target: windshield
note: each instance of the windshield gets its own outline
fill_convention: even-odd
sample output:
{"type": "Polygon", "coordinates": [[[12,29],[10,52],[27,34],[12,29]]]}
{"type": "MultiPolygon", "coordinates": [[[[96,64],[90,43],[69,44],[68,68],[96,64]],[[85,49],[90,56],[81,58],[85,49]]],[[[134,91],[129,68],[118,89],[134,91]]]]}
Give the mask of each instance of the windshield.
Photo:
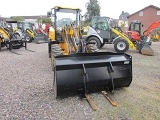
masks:
{"type": "Polygon", "coordinates": [[[18,23],[18,28],[22,29],[23,27],[22,23],[18,23]]]}
{"type": "Polygon", "coordinates": [[[24,29],[30,29],[30,24],[28,23],[24,23],[24,29]]]}
{"type": "Polygon", "coordinates": [[[109,29],[109,26],[106,18],[104,17],[99,17],[96,24],[97,24],[97,28],[100,30],[105,30],[109,29]]]}
{"type": "MultiPolygon", "coordinates": [[[[77,12],[76,10],[66,9],[60,9],[56,12],[56,16],[55,15],[52,15],[51,19],[52,23],[53,26],[56,22],[56,27],[60,28],[67,25],[70,25],[70,23],[75,22],[79,25],[79,11],[77,12]],[[56,20],[55,22],[54,19],[55,21],[54,17],[56,17],[56,20]]],[[[52,13],[54,14],[54,10],[53,8],[52,13]]]]}
{"type": "Polygon", "coordinates": [[[1,20],[0,23],[0,27],[6,27],[7,25],[5,21],[1,20]]]}
{"type": "Polygon", "coordinates": [[[132,24],[131,25],[131,30],[138,31],[140,31],[140,24],[138,23],[134,23],[132,24]]]}
{"type": "Polygon", "coordinates": [[[17,23],[11,23],[11,24],[13,28],[17,28],[17,23]]]}

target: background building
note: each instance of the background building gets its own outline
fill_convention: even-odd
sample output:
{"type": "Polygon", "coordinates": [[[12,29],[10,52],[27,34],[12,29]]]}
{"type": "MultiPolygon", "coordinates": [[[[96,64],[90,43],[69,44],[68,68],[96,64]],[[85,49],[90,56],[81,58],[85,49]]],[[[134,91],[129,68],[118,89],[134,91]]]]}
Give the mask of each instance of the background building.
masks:
{"type": "Polygon", "coordinates": [[[138,21],[142,22],[143,26],[142,31],[146,30],[152,23],[156,21],[160,21],[160,8],[153,5],[150,5],[146,7],[128,16],[128,20],[129,24],[134,20],[140,20],[138,21]]]}

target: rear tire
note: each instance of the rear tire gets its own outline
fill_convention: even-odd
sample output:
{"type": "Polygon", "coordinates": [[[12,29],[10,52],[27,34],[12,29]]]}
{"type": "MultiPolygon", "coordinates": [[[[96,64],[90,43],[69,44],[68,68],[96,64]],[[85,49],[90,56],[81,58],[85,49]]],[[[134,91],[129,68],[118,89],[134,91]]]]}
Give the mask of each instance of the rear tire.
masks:
{"type": "Polygon", "coordinates": [[[96,45],[94,44],[88,44],[86,47],[87,50],[85,50],[89,53],[94,52],[98,52],[98,49],[96,45]]]}
{"type": "Polygon", "coordinates": [[[1,52],[2,44],[1,46],[2,43],[0,41],[0,50],[1,52]]]}
{"type": "Polygon", "coordinates": [[[114,43],[114,50],[115,48],[116,52],[120,52],[124,53],[125,52],[129,49],[129,45],[127,41],[124,39],[117,39],[114,43]]]}
{"type": "Polygon", "coordinates": [[[57,98],[57,89],[56,78],[56,74],[54,70],[54,74],[53,87],[54,93],[54,97],[57,98]]]}
{"type": "Polygon", "coordinates": [[[63,54],[63,52],[59,45],[60,44],[52,44],[51,47],[51,62],[52,70],[54,71],[55,66],[54,63],[55,61],[54,60],[55,58],[54,57],[58,56],[63,54]]]}
{"type": "Polygon", "coordinates": [[[101,44],[102,44],[98,38],[96,37],[90,37],[88,40],[88,42],[94,42],[98,49],[101,48],[101,44]]]}
{"type": "Polygon", "coordinates": [[[53,86],[54,93],[54,97],[57,98],[57,90],[56,77],[55,64],[55,57],[61,55],[63,55],[63,52],[60,46],[58,45],[60,44],[52,44],[51,47],[51,61],[52,71],[54,71],[54,75],[53,86]]]}

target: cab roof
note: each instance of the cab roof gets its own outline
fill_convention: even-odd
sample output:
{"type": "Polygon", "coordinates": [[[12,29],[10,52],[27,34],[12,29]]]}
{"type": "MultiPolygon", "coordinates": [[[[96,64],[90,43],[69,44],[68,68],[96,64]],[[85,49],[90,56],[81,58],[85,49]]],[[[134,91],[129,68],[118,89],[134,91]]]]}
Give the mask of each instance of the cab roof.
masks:
{"type": "Polygon", "coordinates": [[[54,6],[54,10],[56,8],[63,9],[67,9],[76,10],[80,10],[82,9],[73,7],[65,6],[54,6]]]}

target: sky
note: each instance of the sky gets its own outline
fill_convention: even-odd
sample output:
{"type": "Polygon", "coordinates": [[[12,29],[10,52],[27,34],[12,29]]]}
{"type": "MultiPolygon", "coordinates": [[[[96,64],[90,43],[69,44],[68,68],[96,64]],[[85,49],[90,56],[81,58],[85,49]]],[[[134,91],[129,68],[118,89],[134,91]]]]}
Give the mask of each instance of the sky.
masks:
{"type": "MultiPolygon", "coordinates": [[[[0,15],[0,16],[4,17],[17,16],[27,16],[42,15],[46,15],[48,10],[49,12],[50,10],[50,9],[56,5],[67,6],[71,6],[80,8],[82,11],[82,16],[86,11],[85,4],[90,0],[25,0],[25,3],[24,0],[1,0],[0,15]]],[[[122,11],[127,12],[130,14],[131,14],[145,7],[150,5],[154,5],[158,7],[160,7],[160,0],[119,0],[98,0],[101,8],[100,10],[101,12],[101,16],[107,16],[116,19],[118,18],[122,11]]]]}

